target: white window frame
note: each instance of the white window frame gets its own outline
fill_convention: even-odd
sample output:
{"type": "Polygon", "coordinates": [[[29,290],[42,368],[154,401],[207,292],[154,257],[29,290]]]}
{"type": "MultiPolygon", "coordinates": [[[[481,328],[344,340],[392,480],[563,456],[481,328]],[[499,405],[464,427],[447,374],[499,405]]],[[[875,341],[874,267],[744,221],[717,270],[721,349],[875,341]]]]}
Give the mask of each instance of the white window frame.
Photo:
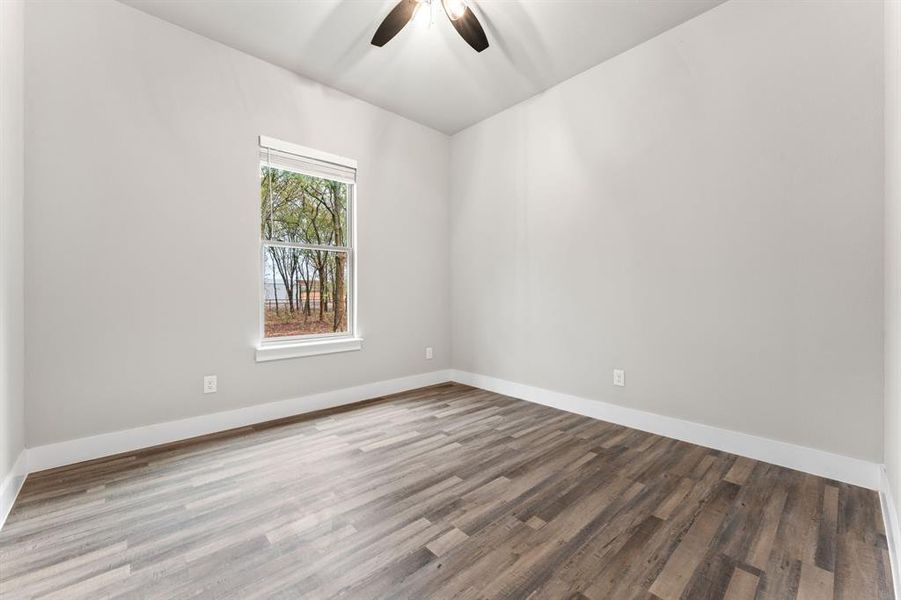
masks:
{"type": "MultiPolygon", "coordinates": [[[[260,333],[256,353],[257,362],[358,350],[362,348],[362,340],[359,336],[357,327],[356,218],[357,184],[355,174],[358,165],[355,160],[265,136],[259,136],[259,152],[269,149],[294,156],[301,161],[336,166],[354,170],[353,181],[346,182],[348,186],[346,225],[348,246],[332,246],[267,240],[263,238],[261,223],[258,229],[260,233],[259,312],[260,333]],[[276,246],[336,252],[344,252],[347,258],[347,332],[276,337],[266,338],[265,333],[265,267],[267,248],[271,246],[276,246]]],[[[299,167],[296,172],[319,177],[328,177],[314,171],[306,172],[299,167]]]]}

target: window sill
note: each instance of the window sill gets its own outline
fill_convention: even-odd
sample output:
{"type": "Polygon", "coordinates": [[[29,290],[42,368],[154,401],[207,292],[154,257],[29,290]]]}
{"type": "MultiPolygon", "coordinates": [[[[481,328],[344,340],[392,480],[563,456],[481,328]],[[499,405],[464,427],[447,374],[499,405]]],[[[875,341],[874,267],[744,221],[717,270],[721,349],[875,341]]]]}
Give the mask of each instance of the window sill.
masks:
{"type": "Polygon", "coordinates": [[[333,339],[268,343],[259,345],[256,349],[256,362],[262,362],[344,352],[361,350],[363,338],[339,338],[333,339]]]}

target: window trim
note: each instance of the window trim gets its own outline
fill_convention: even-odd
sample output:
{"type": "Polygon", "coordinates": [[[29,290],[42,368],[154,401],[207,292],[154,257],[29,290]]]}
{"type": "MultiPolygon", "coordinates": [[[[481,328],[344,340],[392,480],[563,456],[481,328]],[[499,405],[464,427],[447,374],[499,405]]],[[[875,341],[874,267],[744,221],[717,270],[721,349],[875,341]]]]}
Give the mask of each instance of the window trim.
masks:
{"type": "Polygon", "coordinates": [[[301,342],[278,342],[261,345],[256,348],[256,362],[265,362],[285,359],[362,350],[363,338],[342,336],[334,339],[326,339],[308,340],[301,342]]]}
{"type": "MultiPolygon", "coordinates": [[[[362,339],[359,335],[357,313],[357,263],[356,259],[357,237],[356,216],[357,184],[355,176],[353,182],[345,182],[348,187],[346,226],[348,246],[333,246],[265,240],[260,233],[259,306],[259,341],[256,347],[256,361],[260,362],[290,358],[350,351],[362,349],[362,339]],[[273,337],[267,338],[265,334],[265,269],[267,246],[277,246],[345,253],[347,262],[347,332],[273,337]]],[[[358,161],[314,149],[261,135],[258,150],[270,149],[294,155],[303,159],[334,164],[356,171],[358,161]]],[[[310,172],[310,176],[326,178],[310,172]]],[[[262,231],[261,222],[258,231],[262,231]]]]}

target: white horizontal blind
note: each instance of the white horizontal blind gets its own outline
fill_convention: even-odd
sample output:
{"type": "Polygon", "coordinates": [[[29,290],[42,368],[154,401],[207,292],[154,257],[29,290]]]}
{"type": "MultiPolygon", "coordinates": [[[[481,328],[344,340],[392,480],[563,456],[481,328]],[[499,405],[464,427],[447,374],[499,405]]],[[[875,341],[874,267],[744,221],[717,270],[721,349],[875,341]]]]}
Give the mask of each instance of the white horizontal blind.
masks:
{"type": "Polygon", "coordinates": [[[347,165],[311,157],[299,155],[263,145],[263,141],[261,138],[260,157],[261,163],[270,167],[351,184],[355,183],[356,175],[356,169],[347,165]]]}

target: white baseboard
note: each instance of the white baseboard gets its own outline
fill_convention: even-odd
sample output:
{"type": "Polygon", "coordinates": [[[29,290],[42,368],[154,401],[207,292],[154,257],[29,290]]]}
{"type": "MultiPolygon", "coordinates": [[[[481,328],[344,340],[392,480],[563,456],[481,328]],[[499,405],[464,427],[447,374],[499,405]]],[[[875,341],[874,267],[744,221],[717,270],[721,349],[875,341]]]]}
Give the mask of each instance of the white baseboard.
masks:
{"type": "Polygon", "coordinates": [[[0,529],[2,529],[28,473],[27,468],[28,455],[27,450],[23,449],[17,458],[10,471],[0,482],[0,529]]]}
{"type": "Polygon", "coordinates": [[[339,406],[448,381],[451,375],[446,369],[416,375],[318,393],[296,398],[135,428],[40,446],[28,449],[28,473],[140,449],[272,420],[339,406]]]}
{"type": "Polygon", "coordinates": [[[602,401],[589,399],[459,370],[451,370],[451,379],[457,382],[574,413],[766,462],[874,490],[880,490],[880,464],[811,448],[634,409],[602,401]]]}
{"type": "Polygon", "coordinates": [[[901,540],[901,532],[898,514],[886,468],[883,465],[880,469],[881,480],[880,491],[880,500],[891,566],[895,598],[901,599],[901,563],[899,563],[898,544],[901,540]]]}
{"type": "Polygon", "coordinates": [[[656,414],[459,370],[441,370],[314,394],[307,396],[130,429],[30,448],[19,456],[17,476],[7,476],[0,488],[0,514],[5,518],[27,473],[62,466],[276,419],[334,407],[452,380],[491,391],[602,420],[736,454],[875,490],[883,489],[881,467],[875,463],[796,445],[656,414]]]}

